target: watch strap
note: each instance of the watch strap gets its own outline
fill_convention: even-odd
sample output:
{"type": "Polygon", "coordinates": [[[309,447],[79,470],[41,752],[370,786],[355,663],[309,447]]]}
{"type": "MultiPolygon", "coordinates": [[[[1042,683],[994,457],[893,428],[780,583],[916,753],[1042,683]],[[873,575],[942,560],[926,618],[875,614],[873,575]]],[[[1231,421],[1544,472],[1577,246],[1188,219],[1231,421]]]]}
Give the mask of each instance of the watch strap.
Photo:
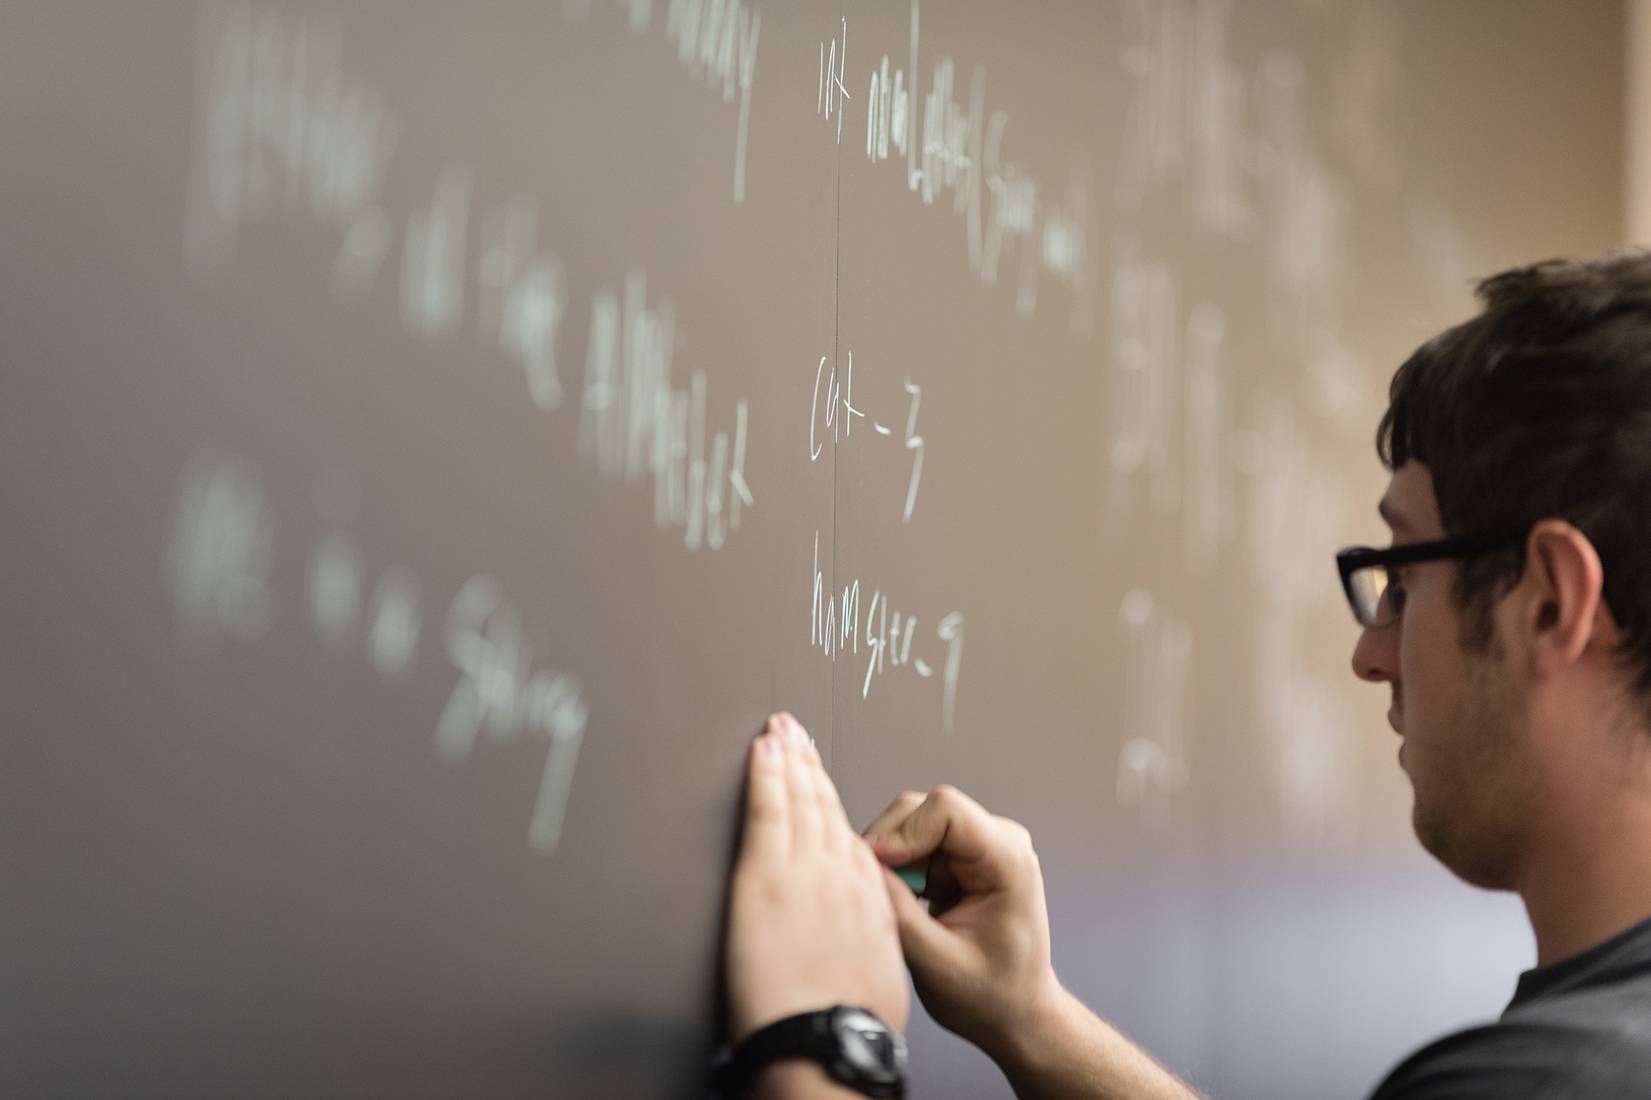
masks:
{"type": "MultiPolygon", "coordinates": [[[[905,1094],[904,1079],[888,1083],[859,1080],[847,1075],[837,1055],[838,1039],[833,1025],[837,1013],[846,1006],[797,1014],[771,1023],[747,1036],[718,1068],[715,1079],[718,1092],[728,1100],[743,1100],[748,1096],[758,1074],[771,1063],[792,1058],[806,1059],[822,1066],[830,1080],[878,1100],[902,1100],[905,1094]]],[[[865,1009],[853,1009],[871,1016],[865,1009]]]]}

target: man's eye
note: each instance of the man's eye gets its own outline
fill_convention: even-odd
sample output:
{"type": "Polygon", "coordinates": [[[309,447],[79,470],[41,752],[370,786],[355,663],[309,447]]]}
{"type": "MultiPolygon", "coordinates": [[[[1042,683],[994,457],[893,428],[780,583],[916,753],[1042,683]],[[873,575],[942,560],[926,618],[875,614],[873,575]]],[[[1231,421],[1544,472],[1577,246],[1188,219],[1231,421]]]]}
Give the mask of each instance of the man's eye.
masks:
{"type": "Polygon", "coordinates": [[[1403,579],[1398,570],[1389,570],[1388,575],[1388,582],[1384,594],[1395,614],[1400,613],[1404,610],[1406,595],[1403,579]]]}

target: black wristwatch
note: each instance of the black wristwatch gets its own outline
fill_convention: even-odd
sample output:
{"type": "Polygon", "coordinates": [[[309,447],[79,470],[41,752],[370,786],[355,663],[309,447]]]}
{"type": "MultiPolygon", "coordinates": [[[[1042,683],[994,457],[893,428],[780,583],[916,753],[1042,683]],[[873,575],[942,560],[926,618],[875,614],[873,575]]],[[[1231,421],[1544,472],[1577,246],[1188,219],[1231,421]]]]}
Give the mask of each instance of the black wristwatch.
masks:
{"type": "Polygon", "coordinates": [[[821,1064],[831,1080],[877,1100],[901,1100],[905,1094],[907,1051],[905,1040],[871,1012],[855,1006],[840,1005],[830,1009],[796,1015],[770,1024],[751,1034],[716,1067],[714,1077],[717,1092],[728,1100],[746,1098],[757,1075],[768,1064],[783,1059],[804,1058],[821,1064]]]}

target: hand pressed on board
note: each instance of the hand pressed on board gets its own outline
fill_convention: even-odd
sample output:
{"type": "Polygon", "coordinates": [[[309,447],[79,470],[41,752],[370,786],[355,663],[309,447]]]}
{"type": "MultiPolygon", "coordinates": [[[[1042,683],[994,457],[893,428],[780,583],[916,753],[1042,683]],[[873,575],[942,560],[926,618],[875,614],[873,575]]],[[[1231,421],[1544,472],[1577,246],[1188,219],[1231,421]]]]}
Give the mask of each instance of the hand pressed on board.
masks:
{"type": "Polygon", "coordinates": [[[736,1043],[765,1024],[796,1014],[848,1003],[875,1012],[890,1028],[904,1031],[909,1012],[909,996],[892,906],[875,856],[849,824],[835,788],[805,730],[788,714],[775,714],[751,748],[743,839],[731,886],[728,967],[730,1039],[736,1043]]]}
{"type": "Polygon", "coordinates": [[[878,858],[888,867],[926,866],[928,911],[892,871],[885,870],[885,882],[896,913],[904,953],[921,1000],[937,1022],[999,1059],[1057,1002],[1062,992],[1052,967],[1049,928],[1041,870],[1027,830],[1012,820],[994,816],[957,789],[942,785],[929,795],[904,792],[865,831],[878,858]]]}

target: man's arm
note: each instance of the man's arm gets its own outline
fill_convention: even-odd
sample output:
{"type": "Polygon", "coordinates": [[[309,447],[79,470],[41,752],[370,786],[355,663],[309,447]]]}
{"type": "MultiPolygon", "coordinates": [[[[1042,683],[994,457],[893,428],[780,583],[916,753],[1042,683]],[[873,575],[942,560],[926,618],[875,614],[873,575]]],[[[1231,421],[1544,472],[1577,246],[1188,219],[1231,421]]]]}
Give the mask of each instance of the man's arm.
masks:
{"type": "MultiPolygon", "coordinates": [[[[920,995],[938,1023],[975,1043],[997,1062],[1022,1100],[1196,1100],[1196,1094],[1062,989],[1053,972],[1041,871],[1025,828],[992,815],[953,788],[902,796],[868,829],[867,844],[852,834],[832,784],[806,734],[789,715],[776,715],[751,751],[743,842],[730,898],[729,952],[730,1036],[737,1042],[765,1024],[799,1012],[850,1002],[870,1008],[894,1029],[904,1029],[909,1007],[900,959],[902,949],[920,995]],[[926,865],[928,911],[889,867],[926,865]]],[[[758,1100],[854,1100],[859,1095],[836,1085],[812,1062],[791,1061],[770,1066],[756,1083],[758,1100]]]]}
{"type": "Polygon", "coordinates": [[[1047,913],[1040,867],[1027,830],[1014,821],[994,816],[957,789],[942,786],[926,797],[911,791],[900,796],[866,831],[876,853],[888,868],[927,865],[927,910],[893,872],[884,872],[907,963],[922,1001],[936,1021],[978,1046],[998,1063],[1021,1100],[1196,1100],[1198,1094],[1094,1014],[1059,984],[1052,965],[1047,913]]]}
{"type": "Polygon", "coordinates": [[[1024,1042],[1010,1044],[996,1060],[1020,1100],[1204,1100],[1200,1095],[1063,989],[1056,1003],[1026,1030],[1024,1042]]]}

